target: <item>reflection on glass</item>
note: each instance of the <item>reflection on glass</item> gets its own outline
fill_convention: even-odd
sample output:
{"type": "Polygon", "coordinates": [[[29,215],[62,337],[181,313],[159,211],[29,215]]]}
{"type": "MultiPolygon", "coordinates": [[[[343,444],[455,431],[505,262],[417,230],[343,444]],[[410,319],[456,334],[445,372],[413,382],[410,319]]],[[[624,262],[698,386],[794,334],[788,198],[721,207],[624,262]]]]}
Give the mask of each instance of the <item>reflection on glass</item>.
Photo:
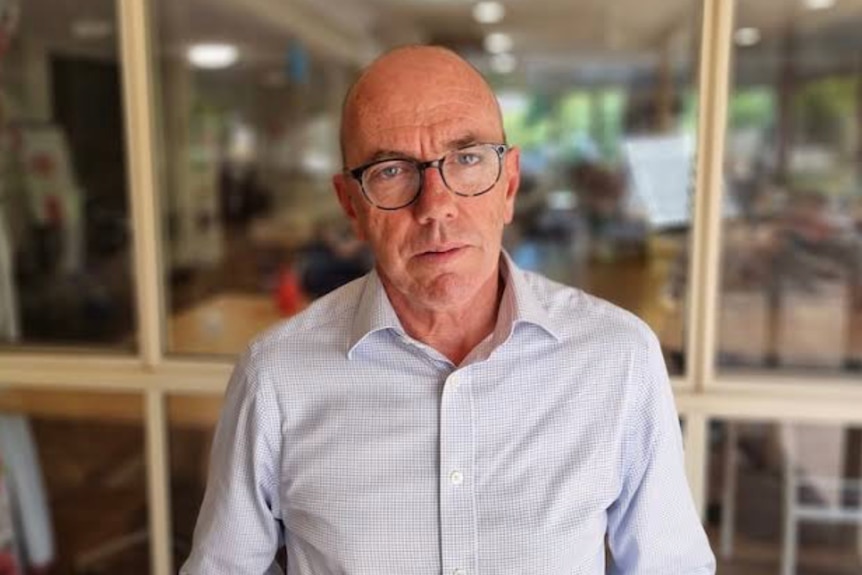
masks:
{"type": "Polygon", "coordinates": [[[506,232],[505,245],[519,264],[608,299],[640,315],[659,333],[673,371],[681,370],[686,247],[690,220],[696,108],[692,55],[698,45],[699,3],[655,6],[649,19],[627,19],[622,2],[542,2],[508,6],[502,21],[493,27],[475,22],[469,3],[380,4],[339,0],[301,12],[273,0],[251,4],[156,0],[161,127],[164,139],[165,274],[169,298],[166,326],[169,351],[176,353],[238,353],[254,333],[302,309],[309,301],[364,273],[373,264],[365,247],[352,239],[331,187],[331,175],[342,168],[337,131],[341,103],[346,90],[370,55],[405,42],[430,42],[450,46],[475,64],[489,79],[500,100],[509,142],[522,148],[522,181],[515,222],[506,232]],[[200,61],[201,48],[211,59],[200,61]]]}
{"type": "Polygon", "coordinates": [[[114,1],[108,0],[58,4],[49,0],[5,0],[0,3],[0,344],[19,344],[131,347],[134,342],[132,291],[129,271],[130,253],[123,124],[114,1]]]}
{"type": "Polygon", "coordinates": [[[205,491],[211,444],[222,401],[222,396],[197,396],[173,396],[168,399],[169,443],[170,447],[170,482],[172,507],[173,565],[180,566],[186,560],[191,550],[192,536],[205,491]]]}
{"type": "Polygon", "coordinates": [[[734,89],[730,98],[726,166],[728,211],[724,226],[723,280],[720,313],[720,364],[726,368],[765,367],[784,369],[857,370],[862,366],[862,157],[862,72],[858,58],[862,45],[862,4],[844,1],[815,10],[803,3],[788,0],[774,3],[770,10],[763,10],[759,2],[744,0],[738,3],[734,89]]]}
{"type": "Polygon", "coordinates": [[[148,520],[142,402],[138,396],[5,389],[0,392],[0,455],[3,472],[0,476],[0,569],[4,573],[123,573],[144,575],[149,573],[148,520]],[[19,567],[8,571],[11,562],[19,567]]]}
{"type": "Polygon", "coordinates": [[[711,429],[709,480],[709,532],[719,563],[719,572],[765,575],[782,574],[839,575],[859,573],[862,568],[858,531],[862,525],[862,429],[819,424],[779,424],[736,421],[714,423],[711,429]]]}

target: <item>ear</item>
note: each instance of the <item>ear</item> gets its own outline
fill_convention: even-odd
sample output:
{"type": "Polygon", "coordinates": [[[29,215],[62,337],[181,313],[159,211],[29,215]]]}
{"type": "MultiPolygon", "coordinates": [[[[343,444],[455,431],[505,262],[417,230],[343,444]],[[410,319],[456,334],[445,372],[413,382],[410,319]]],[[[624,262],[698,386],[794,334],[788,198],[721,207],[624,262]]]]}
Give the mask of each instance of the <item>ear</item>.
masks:
{"type": "Polygon", "coordinates": [[[332,182],[342,209],[350,221],[355,234],[360,240],[365,240],[366,238],[359,220],[358,212],[354,202],[355,194],[351,192],[351,187],[355,185],[353,181],[342,173],[338,173],[333,176],[332,182]]]}
{"type": "Polygon", "coordinates": [[[505,200],[504,221],[506,224],[511,223],[514,213],[515,199],[519,188],[520,180],[520,149],[517,147],[512,147],[507,152],[504,160],[505,194],[505,200]]]}

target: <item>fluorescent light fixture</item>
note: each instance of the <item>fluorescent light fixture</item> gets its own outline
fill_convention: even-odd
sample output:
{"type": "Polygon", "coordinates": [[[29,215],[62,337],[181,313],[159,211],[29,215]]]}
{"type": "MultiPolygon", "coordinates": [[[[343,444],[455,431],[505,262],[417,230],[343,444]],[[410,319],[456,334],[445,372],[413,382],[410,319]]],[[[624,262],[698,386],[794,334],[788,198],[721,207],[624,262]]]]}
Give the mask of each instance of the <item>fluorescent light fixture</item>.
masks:
{"type": "Polygon", "coordinates": [[[509,35],[501,32],[495,32],[487,35],[484,40],[484,47],[487,52],[494,54],[498,54],[510,52],[513,46],[513,40],[509,35]]]}
{"type": "Polygon", "coordinates": [[[761,41],[761,33],[758,28],[750,27],[744,27],[736,30],[734,34],[734,40],[737,45],[743,47],[747,47],[755,45],[761,41]]]}
{"type": "Polygon", "coordinates": [[[831,8],[836,4],[836,0],[804,0],[804,4],[806,8],[812,11],[823,10],[831,8]]]}
{"type": "Polygon", "coordinates": [[[77,20],[72,23],[71,27],[72,35],[76,38],[82,40],[98,40],[106,38],[110,36],[114,33],[114,28],[111,22],[104,20],[77,20]]]}
{"type": "Polygon", "coordinates": [[[517,60],[511,53],[501,53],[499,54],[494,54],[491,58],[491,67],[493,71],[499,74],[508,74],[514,71],[517,65],[517,60]]]}
{"type": "Polygon", "coordinates": [[[505,17],[505,8],[500,2],[492,1],[482,1],[474,5],[473,12],[473,16],[476,21],[482,24],[494,24],[499,22],[505,17]]]}
{"type": "Polygon", "coordinates": [[[187,54],[188,61],[195,67],[207,69],[219,69],[228,67],[234,64],[238,59],[238,49],[234,46],[229,44],[211,43],[194,45],[189,48],[187,54]]]}

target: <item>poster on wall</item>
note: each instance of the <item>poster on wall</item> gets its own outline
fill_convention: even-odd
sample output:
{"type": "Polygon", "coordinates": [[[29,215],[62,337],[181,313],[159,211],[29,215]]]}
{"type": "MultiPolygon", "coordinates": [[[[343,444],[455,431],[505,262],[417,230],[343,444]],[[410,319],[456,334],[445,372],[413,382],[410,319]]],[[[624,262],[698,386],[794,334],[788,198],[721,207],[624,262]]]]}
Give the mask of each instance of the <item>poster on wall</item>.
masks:
{"type": "Polygon", "coordinates": [[[62,272],[73,273],[83,268],[83,249],[84,245],[81,198],[83,194],[78,186],[71,167],[69,147],[64,132],[56,125],[46,124],[22,129],[20,135],[20,154],[19,161],[22,168],[24,189],[32,223],[38,227],[59,229],[62,237],[60,264],[62,272]]]}
{"type": "Polygon", "coordinates": [[[188,137],[182,140],[189,143],[178,151],[178,166],[176,189],[173,199],[173,206],[175,226],[172,245],[172,265],[181,268],[196,268],[217,266],[221,261],[224,251],[218,188],[220,154],[219,149],[220,123],[218,114],[196,106],[186,128],[188,137]]]}

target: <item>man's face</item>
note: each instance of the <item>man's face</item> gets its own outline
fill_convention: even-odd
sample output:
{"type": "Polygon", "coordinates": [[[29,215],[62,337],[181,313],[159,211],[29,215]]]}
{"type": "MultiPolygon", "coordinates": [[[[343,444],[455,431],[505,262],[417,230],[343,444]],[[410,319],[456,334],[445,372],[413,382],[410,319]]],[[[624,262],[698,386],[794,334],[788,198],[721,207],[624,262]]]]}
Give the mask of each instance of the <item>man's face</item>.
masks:
{"type": "MultiPolygon", "coordinates": [[[[491,192],[475,197],[456,196],[445,186],[437,168],[426,169],[422,191],[413,204],[395,211],[380,210],[364,200],[359,183],[347,175],[338,175],[333,179],[341,203],[360,237],[368,241],[376,257],[377,269],[391,296],[417,309],[444,311],[468,304],[491,282],[496,286],[503,227],[511,221],[519,177],[519,154],[515,148],[505,154],[501,176],[491,192]]],[[[503,135],[494,97],[472,69],[450,56],[424,52],[415,55],[403,54],[378,63],[357,85],[352,103],[345,111],[344,144],[347,168],[353,168],[379,158],[398,156],[424,161],[437,159],[452,150],[469,143],[502,143],[503,135]]]]}

